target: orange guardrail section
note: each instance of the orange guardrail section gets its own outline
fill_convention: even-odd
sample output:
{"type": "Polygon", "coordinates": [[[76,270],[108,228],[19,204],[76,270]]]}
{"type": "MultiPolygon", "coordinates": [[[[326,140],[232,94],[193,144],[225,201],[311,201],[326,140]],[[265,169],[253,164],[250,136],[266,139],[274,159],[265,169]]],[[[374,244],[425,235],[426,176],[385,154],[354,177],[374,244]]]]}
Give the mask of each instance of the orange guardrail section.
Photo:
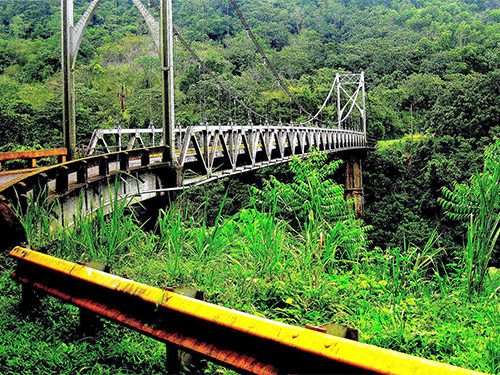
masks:
{"type": "Polygon", "coordinates": [[[361,373],[397,374],[480,374],[473,371],[333,336],[307,329],[276,322],[190,298],[93,269],[20,247],[16,247],[9,255],[18,260],[18,267],[11,277],[22,283],[23,287],[41,290],[84,309],[127,326],[168,344],[193,353],[198,353],[209,360],[246,372],[259,374],[296,373],[361,373]]]}
{"type": "Polygon", "coordinates": [[[67,150],[66,148],[61,148],[59,149],[52,149],[42,150],[26,151],[14,152],[0,153],[0,171],[1,169],[1,162],[4,161],[13,160],[26,159],[30,160],[30,167],[35,169],[36,165],[36,159],[45,157],[54,156],[59,156],[59,162],[62,163],[66,162],[67,150]]]}

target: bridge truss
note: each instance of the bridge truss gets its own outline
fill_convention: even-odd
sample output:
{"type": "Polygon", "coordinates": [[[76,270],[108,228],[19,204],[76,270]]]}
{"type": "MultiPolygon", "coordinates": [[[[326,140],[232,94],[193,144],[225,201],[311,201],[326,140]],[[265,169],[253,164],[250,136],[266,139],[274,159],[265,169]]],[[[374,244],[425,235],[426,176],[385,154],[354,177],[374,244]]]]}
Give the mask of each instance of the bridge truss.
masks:
{"type": "MultiPolygon", "coordinates": [[[[350,138],[355,138],[358,147],[366,146],[366,118],[364,74],[337,74],[325,100],[315,115],[309,113],[293,95],[278,74],[253,34],[235,0],[229,0],[237,13],[256,49],[262,56],[264,64],[272,73],[279,85],[290,99],[309,119],[287,124],[266,117],[249,107],[222,82],[216,77],[174,27],[172,19],[172,0],[161,0],[159,6],[155,0],[149,0],[161,14],[159,23],[140,0],[132,0],[147,24],[160,55],[163,87],[163,125],[161,130],[155,133],[161,136],[161,141],[155,141],[154,130],[149,144],[142,139],[141,134],[146,134],[148,130],[127,130],[118,128],[114,131],[102,130],[96,131],[86,152],[87,156],[92,155],[97,144],[101,142],[107,152],[122,150],[122,144],[127,143],[127,149],[134,148],[136,139],[138,145],[147,146],[165,145],[169,148],[163,155],[163,160],[175,167],[183,167],[187,159],[184,150],[194,149],[201,167],[208,175],[212,172],[214,156],[220,147],[225,154],[226,167],[236,168],[239,159],[247,159],[247,165],[254,167],[257,163],[258,155],[264,155],[269,162],[276,153],[281,158],[291,155],[301,156],[306,153],[307,147],[315,147],[321,150],[333,152],[337,151],[337,145],[346,144],[350,138]],[[188,129],[175,125],[173,77],[173,38],[174,34],[200,66],[233,101],[249,112],[248,124],[235,124],[231,118],[226,125],[204,123],[188,129]],[[338,115],[336,121],[326,122],[320,120],[325,109],[338,115]],[[106,142],[106,135],[114,135],[115,142],[106,142]],[[261,122],[257,126],[252,123],[251,116],[261,122]],[[289,155],[285,155],[287,147],[289,155]]],[[[73,0],[62,0],[63,67],[65,80],[64,118],[65,140],[68,150],[68,159],[73,159],[76,154],[75,137],[76,131],[74,107],[75,100],[74,85],[74,69],[77,53],[86,27],[102,0],[93,0],[77,24],[73,27],[73,0]]]]}
{"type": "MultiPolygon", "coordinates": [[[[180,185],[185,186],[251,170],[289,161],[294,156],[300,157],[307,156],[313,148],[321,152],[336,152],[366,148],[365,132],[355,130],[289,126],[252,125],[238,126],[231,124],[226,126],[211,126],[207,125],[193,126],[183,129],[175,128],[176,149],[174,163],[184,171],[180,185]]],[[[129,151],[139,147],[154,147],[161,130],[152,128],[148,129],[126,129],[117,128],[95,130],[88,151],[89,157],[97,149],[98,143],[102,144],[103,153],[118,151],[129,151]],[[114,141],[116,146],[109,146],[114,141]]]]}

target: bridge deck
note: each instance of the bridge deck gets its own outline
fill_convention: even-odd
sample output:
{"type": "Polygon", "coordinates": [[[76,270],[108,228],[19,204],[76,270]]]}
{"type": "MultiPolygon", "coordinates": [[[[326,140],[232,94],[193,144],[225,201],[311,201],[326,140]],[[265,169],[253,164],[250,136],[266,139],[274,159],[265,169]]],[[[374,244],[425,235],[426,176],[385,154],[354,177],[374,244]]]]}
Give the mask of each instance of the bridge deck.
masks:
{"type": "MultiPolygon", "coordinates": [[[[0,179],[0,200],[14,202],[23,209],[27,209],[29,196],[46,190],[60,201],[60,225],[71,224],[73,215],[79,208],[79,201],[83,195],[85,202],[85,210],[93,210],[102,205],[107,206],[114,199],[128,199],[133,198],[139,201],[149,199],[170,190],[176,190],[202,183],[289,161],[294,157],[304,157],[310,154],[313,149],[328,153],[369,149],[365,134],[360,131],[347,129],[279,126],[272,127],[256,126],[198,126],[176,130],[176,149],[172,153],[168,147],[159,146],[137,149],[131,148],[124,151],[89,157],[25,172],[19,174],[5,175],[0,179]],[[120,187],[117,191],[113,192],[109,185],[118,180],[120,187]],[[173,163],[166,163],[173,156],[173,163]]],[[[121,133],[127,133],[122,129],[116,129],[121,133]]]]}

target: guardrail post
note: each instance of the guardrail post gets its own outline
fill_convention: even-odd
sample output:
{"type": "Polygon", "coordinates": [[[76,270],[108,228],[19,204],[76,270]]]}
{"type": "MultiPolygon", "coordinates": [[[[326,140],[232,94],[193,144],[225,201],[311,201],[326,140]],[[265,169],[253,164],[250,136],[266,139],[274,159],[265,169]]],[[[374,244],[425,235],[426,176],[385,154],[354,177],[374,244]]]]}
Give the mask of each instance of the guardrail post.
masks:
{"type": "MultiPolygon", "coordinates": [[[[204,368],[203,367],[202,357],[193,353],[193,354],[179,350],[176,346],[170,345],[167,344],[167,369],[168,373],[177,374],[183,364],[185,366],[189,365],[194,373],[203,373],[204,368]]],[[[183,286],[173,287],[174,288],[168,287],[164,289],[173,292],[177,294],[196,299],[201,301],[205,301],[204,293],[202,291],[189,287],[183,286]]]]}
{"type": "Polygon", "coordinates": [[[58,163],[65,163],[67,159],[67,155],[59,155],[58,158],[58,163]]]}
{"type": "Polygon", "coordinates": [[[67,192],[68,191],[69,183],[69,168],[64,165],[59,168],[56,179],[56,193],[59,194],[63,194],[67,192]]]}
{"type": "Polygon", "coordinates": [[[23,312],[28,312],[39,302],[38,297],[33,288],[27,284],[23,283],[21,287],[21,294],[22,298],[20,306],[20,310],[23,312]]]}
{"type": "Polygon", "coordinates": [[[150,153],[149,149],[145,148],[142,152],[141,159],[141,166],[144,167],[148,166],[150,163],[150,153]]]}
{"type": "Polygon", "coordinates": [[[129,157],[129,153],[125,152],[124,152],[120,154],[120,170],[125,171],[129,171],[130,169],[129,157]]]}
{"type": "Polygon", "coordinates": [[[83,336],[91,336],[89,337],[95,336],[97,332],[97,328],[100,322],[100,321],[96,314],[85,308],[81,307],[79,308],[80,322],[80,331],[83,336]]]}
{"type": "Polygon", "coordinates": [[[166,366],[169,374],[178,374],[181,367],[181,365],[179,357],[179,352],[177,348],[173,345],[166,344],[167,351],[166,366]]]}
{"type": "Polygon", "coordinates": [[[101,156],[99,162],[99,176],[104,177],[108,177],[109,175],[109,170],[108,157],[106,156],[101,156]]]}
{"type": "Polygon", "coordinates": [[[34,158],[30,158],[30,168],[36,168],[36,158],[32,157],[34,158]]]}
{"type": "Polygon", "coordinates": [[[77,168],[77,183],[82,184],[87,183],[88,181],[88,165],[87,161],[84,160],[80,162],[77,168]]]}

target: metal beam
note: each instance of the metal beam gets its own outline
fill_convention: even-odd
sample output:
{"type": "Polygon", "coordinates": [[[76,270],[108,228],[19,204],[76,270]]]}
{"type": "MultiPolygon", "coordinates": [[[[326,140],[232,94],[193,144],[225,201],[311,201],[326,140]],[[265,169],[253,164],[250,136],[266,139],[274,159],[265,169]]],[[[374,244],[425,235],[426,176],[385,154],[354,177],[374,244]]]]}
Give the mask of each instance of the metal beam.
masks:
{"type": "Polygon", "coordinates": [[[18,267],[12,277],[27,287],[43,291],[81,308],[85,309],[166,343],[188,351],[198,353],[210,360],[242,371],[259,374],[298,373],[344,373],[413,374],[479,374],[472,371],[334,336],[304,328],[288,325],[225,308],[136,282],[17,246],[9,255],[18,260],[18,267]]]}
{"type": "Polygon", "coordinates": [[[161,0],[160,9],[160,55],[162,74],[163,111],[163,143],[167,148],[162,161],[174,164],[175,160],[175,143],[174,128],[175,124],[174,101],[174,77],[173,54],[173,30],[172,7],[172,0],[161,0]]]}
{"type": "Polygon", "coordinates": [[[145,21],[148,27],[153,38],[155,44],[158,50],[160,50],[160,35],[159,24],[143,4],[140,0],[132,0],[141,14],[145,21]]]}
{"type": "Polygon", "coordinates": [[[68,151],[68,159],[71,160],[75,158],[76,154],[75,100],[74,83],[74,77],[73,62],[71,57],[72,53],[72,42],[73,36],[72,31],[73,27],[72,23],[73,17],[72,11],[73,7],[73,0],[61,0],[61,30],[62,46],[61,50],[63,91],[63,134],[64,146],[68,151]]]}

